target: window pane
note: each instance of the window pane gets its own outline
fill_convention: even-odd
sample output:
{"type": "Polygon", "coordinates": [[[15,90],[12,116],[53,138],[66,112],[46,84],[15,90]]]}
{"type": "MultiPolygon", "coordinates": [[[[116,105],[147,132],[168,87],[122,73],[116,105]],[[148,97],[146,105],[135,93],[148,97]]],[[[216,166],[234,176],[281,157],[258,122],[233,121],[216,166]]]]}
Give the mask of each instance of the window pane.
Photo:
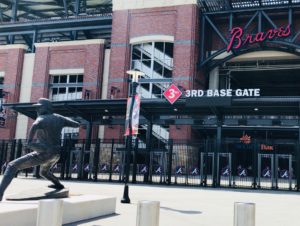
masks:
{"type": "Polygon", "coordinates": [[[141,49],[140,45],[135,45],[133,48],[132,56],[132,60],[140,60],[141,58],[141,49]]]}
{"type": "Polygon", "coordinates": [[[165,54],[170,57],[173,58],[173,43],[165,43],[165,54]]]}
{"type": "Polygon", "coordinates": [[[67,83],[67,76],[65,75],[61,76],[60,77],[60,83],[67,83]]]}
{"type": "Polygon", "coordinates": [[[54,88],[53,87],[52,92],[53,95],[57,94],[58,90],[58,88],[54,88]]]}
{"type": "Polygon", "coordinates": [[[69,87],[69,93],[73,93],[76,92],[76,87],[69,87]]]}
{"type": "Polygon", "coordinates": [[[77,87],[77,92],[82,92],[82,87],[77,87]]]}
{"type": "Polygon", "coordinates": [[[76,83],[77,77],[77,75],[70,75],[69,82],[70,83],[76,83]]]}
{"type": "Polygon", "coordinates": [[[172,76],[172,71],[166,68],[164,68],[164,75],[162,75],[166,78],[171,78],[172,76]]]}
{"type": "Polygon", "coordinates": [[[156,73],[158,73],[158,76],[162,76],[163,68],[161,64],[157,62],[154,62],[154,68],[153,68],[156,73]]]}
{"type": "Polygon", "coordinates": [[[64,87],[60,88],[59,89],[59,94],[63,94],[66,93],[66,88],[64,87]]]}
{"type": "Polygon", "coordinates": [[[59,76],[53,76],[53,83],[58,83],[59,81],[59,76]]]}
{"type": "Polygon", "coordinates": [[[155,51],[162,52],[164,52],[164,43],[162,42],[156,42],[155,45],[155,51]]]}
{"type": "Polygon", "coordinates": [[[83,81],[83,75],[78,75],[77,77],[77,81],[78,83],[82,83],[83,81]]]}

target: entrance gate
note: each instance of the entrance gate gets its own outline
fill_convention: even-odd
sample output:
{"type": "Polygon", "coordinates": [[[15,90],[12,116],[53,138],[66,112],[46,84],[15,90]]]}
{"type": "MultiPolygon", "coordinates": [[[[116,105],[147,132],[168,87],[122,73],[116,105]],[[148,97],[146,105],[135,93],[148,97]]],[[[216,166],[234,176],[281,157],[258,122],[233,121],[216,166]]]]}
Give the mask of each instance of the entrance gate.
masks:
{"type": "Polygon", "coordinates": [[[166,182],[166,178],[167,160],[167,152],[163,151],[159,152],[151,152],[150,155],[150,177],[152,178],[152,182],[155,183],[164,183],[166,182]]]}
{"type": "Polygon", "coordinates": [[[277,173],[275,174],[276,188],[284,189],[288,189],[291,190],[292,188],[293,169],[292,166],[292,155],[283,154],[279,154],[275,156],[275,169],[277,169],[277,173]]]}
{"type": "Polygon", "coordinates": [[[231,186],[232,184],[232,154],[230,153],[218,153],[217,166],[217,181],[219,182],[220,186],[231,186]]]}
{"type": "Polygon", "coordinates": [[[201,184],[204,186],[213,184],[214,170],[214,153],[212,152],[201,152],[201,157],[200,172],[200,176],[201,184]]]}
{"type": "Polygon", "coordinates": [[[257,182],[258,188],[273,188],[275,187],[274,172],[274,155],[272,154],[258,154],[258,184],[257,182]]]}

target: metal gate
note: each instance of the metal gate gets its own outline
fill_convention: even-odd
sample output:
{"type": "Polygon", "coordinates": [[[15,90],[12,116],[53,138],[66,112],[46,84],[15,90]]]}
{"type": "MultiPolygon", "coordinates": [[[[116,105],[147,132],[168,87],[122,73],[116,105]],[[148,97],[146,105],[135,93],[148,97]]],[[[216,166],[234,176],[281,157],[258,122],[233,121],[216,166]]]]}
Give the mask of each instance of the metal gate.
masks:
{"type": "Polygon", "coordinates": [[[274,155],[272,154],[258,154],[258,177],[257,184],[258,188],[273,188],[275,187],[274,172],[274,155]]]}
{"type": "Polygon", "coordinates": [[[165,151],[156,152],[158,151],[154,152],[151,152],[150,155],[150,173],[151,181],[154,183],[165,183],[167,175],[166,176],[167,162],[167,152],[165,151]]]}
{"type": "Polygon", "coordinates": [[[201,184],[204,186],[213,184],[214,170],[214,153],[212,152],[201,152],[201,157],[200,170],[200,174],[201,184]]]}
{"type": "Polygon", "coordinates": [[[232,154],[230,153],[218,153],[217,166],[217,181],[219,182],[220,186],[231,186],[232,184],[232,154]]]}
{"type": "Polygon", "coordinates": [[[275,174],[276,188],[284,189],[288,189],[291,190],[293,184],[295,187],[295,181],[292,181],[293,176],[292,161],[292,155],[284,154],[279,154],[275,156],[275,169],[277,169],[277,173],[275,174]]]}

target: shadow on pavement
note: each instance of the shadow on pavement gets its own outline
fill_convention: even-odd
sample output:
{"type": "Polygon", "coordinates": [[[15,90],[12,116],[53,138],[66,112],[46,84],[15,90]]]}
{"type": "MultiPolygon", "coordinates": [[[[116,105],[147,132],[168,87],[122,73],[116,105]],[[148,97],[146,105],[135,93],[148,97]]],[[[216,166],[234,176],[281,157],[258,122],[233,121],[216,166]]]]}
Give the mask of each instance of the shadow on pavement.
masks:
{"type": "Polygon", "coordinates": [[[168,210],[171,211],[178,212],[184,214],[202,214],[202,213],[201,211],[197,211],[183,210],[176,209],[167,207],[160,207],[160,209],[168,210]]]}
{"type": "MultiPolygon", "coordinates": [[[[76,226],[86,223],[93,222],[93,224],[95,220],[96,221],[107,218],[119,216],[121,214],[117,214],[116,213],[108,215],[102,217],[98,217],[85,220],[72,223],[62,225],[65,226],[76,226]]],[[[91,226],[101,226],[101,224],[94,224],[91,226]]]]}

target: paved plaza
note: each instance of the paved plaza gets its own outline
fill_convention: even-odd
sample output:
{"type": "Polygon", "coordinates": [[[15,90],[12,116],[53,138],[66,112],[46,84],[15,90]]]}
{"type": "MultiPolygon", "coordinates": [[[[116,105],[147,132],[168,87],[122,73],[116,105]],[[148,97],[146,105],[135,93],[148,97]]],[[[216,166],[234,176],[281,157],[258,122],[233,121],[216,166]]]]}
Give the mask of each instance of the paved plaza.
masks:
{"type": "MultiPolygon", "coordinates": [[[[137,204],[139,200],[156,200],[160,201],[160,226],[233,226],[233,214],[234,202],[252,202],[256,203],[256,226],[295,226],[300,225],[299,211],[300,207],[300,193],[292,192],[255,191],[247,190],[212,189],[208,188],[167,186],[147,185],[134,185],[130,184],[130,192],[131,204],[121,204],[120,202],[123,192],[123,185],[115,183],[103,183],[68,181],[63,181],[64,185],[70,189],[71,195],[90,194],[96,194],[117,197],[117,205],[116,214],[108,217],[98,218],[76,223],[64,225],[67,226],[136,226],[136,216],[137,204]]],[[[44,180],[25,178],[18,178],[13,181],[6,194],[14,193],[25,189],[46,186],[50,183],[44,180]]]]}

